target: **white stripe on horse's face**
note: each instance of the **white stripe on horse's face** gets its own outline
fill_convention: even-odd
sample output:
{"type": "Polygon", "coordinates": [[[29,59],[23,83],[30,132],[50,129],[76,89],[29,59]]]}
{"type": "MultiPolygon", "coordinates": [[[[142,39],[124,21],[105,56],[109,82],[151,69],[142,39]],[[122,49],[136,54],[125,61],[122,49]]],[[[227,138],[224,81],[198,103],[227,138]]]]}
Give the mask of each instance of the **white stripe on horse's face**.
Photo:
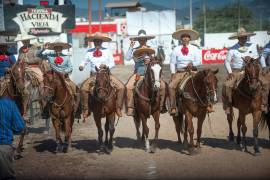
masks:
{"type": "Polygon", "coordinates": [[[155,65],[151,66],[151,68],[154,74],[155,81],[154,85],[156,88],[160,88],[160,76],[161,66],[158,64],[153,64],[155,65]]]}

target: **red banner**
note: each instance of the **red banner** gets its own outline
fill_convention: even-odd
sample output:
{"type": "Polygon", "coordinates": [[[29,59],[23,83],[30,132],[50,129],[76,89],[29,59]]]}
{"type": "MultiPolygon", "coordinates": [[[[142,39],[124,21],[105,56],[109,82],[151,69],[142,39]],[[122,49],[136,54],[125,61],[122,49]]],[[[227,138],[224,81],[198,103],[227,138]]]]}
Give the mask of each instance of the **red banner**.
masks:
{"type": "Polygon", "coordinates": [[[202,63],[205,64],[220,63],[224,63],[224,61],[225,61],[228,50],[224,48],[225,49],[216,49],[202,50],[202,63]]]}

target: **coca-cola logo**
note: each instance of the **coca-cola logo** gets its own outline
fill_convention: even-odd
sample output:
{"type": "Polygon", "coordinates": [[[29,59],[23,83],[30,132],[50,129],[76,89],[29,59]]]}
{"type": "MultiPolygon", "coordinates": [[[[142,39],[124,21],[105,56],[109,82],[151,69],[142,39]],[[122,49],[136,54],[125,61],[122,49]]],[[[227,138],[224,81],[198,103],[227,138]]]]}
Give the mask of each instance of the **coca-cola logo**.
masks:
{"type": "Polygon", "coordinates": [[[227,58],[226,57],[228,50],[226,49],[222,49],[224,50],[206,50],[204,54],[203,59],[206,61],[223,61],[227,58]]]}

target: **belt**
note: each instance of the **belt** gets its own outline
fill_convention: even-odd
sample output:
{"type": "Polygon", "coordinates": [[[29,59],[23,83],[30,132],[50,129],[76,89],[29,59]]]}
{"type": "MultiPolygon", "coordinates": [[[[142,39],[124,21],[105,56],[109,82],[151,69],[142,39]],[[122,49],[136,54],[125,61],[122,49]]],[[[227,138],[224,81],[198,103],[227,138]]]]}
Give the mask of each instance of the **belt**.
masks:
{"type": "Polygon", "coordinates": [[[244,70],[242,69],[232,68],[232,71],[235,72],[240,72],[244,70]]]}
{"type": "Polygon", "coordinates": [[[39,67],[39,64],[26,64],[30,67],[39,67]]]}

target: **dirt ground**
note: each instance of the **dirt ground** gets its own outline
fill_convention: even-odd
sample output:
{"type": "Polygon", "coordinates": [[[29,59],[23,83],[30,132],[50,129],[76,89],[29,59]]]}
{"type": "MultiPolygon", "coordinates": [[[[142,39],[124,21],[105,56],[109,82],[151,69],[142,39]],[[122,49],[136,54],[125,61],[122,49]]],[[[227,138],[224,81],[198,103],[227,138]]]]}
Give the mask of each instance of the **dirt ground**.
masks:
{"type": "MultiPolygon", "coordinates": [[[[177,143],[177,138],[172,118],[167,114],[162,114],[160,120],[161,126],[159,135],[158,148],[156,153],[146,153],[144,150],[144,144],[136,139],[135,127],[132,118],[125,116],[121,118],[115,132],[114,145],[114,151],[110,154],[98,154],[97,130],[92,117],[85,123],[74,123],[74,131],[72,135],[72,150],[66,154],[54,152],[56,146],[53,128],[48,134],[43,133],[45,124],[44,120],[37,120],[30,129],[30,134],[26,137],[23,158],[15,161],[14,163],[18,179],[26,179],[30,178],[37,179],[131,179],[184,179],[188,178],[192,179],[217,178],[243,178],[248,179],[267,178],[270,174],[270,146],[268,129],[259,131],[259,140],[261,155],[257,156],[253,156],[252,122],[251,116],[247,116],[247,127],[248,147],[249,153],[242,152],[239,146],[234,142],[227,141],[228,127],[221,103],[215,104],[215,112],[210,115],[210,122],[206,119],[203,126],[202,143],[202,147],[200,153],[192,156],[187,154],[182,145],[177,143]]],[[[132,66],[117,66],[112,72],[125,83],[132,71],[132,66]]],[[[154,125],[153,120],[151,117],[148,121],[150,128],[150,137],[154,138],[154,125]]],[[[222,66],[217,66],[222,71],[218,76],[221,82],[225,76],[222,66]]],[[[168,66],[163,73],[167,74],[165,78],[168,79],[168,66]]],[[[236,135],[236,122],[234,122],[234,131],[236,135]]],[[[196,118],[193,123],[196,124],[196,118]]]]}

